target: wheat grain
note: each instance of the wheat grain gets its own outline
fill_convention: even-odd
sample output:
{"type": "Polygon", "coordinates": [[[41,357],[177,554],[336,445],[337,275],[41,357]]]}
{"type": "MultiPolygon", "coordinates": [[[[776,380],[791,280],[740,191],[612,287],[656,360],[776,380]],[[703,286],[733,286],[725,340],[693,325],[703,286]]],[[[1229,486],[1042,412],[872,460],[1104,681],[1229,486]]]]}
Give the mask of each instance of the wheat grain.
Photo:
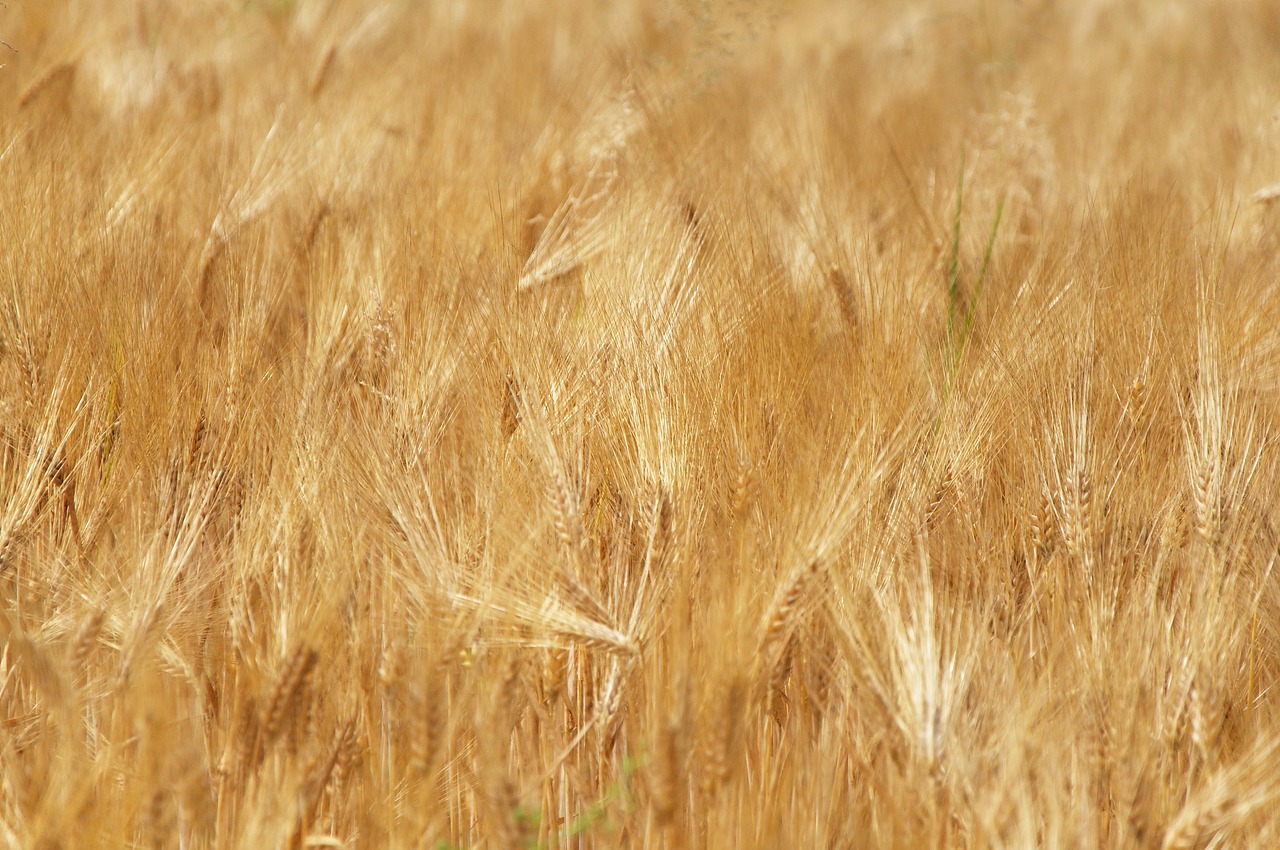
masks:
{"type": "Polygon", "coordinates": [[[262,715],[260,726],[263,746],[268,745],[276,739],[284,729],[285,723],[292,720],[302,707],[308,680],[318,660],[318,653],[305,646],[298,646],[289,656],[279,674],[270,698],[262,715]]]}
{"type": "Polygon", "coordinates": [[[62,61],[53,65],[33,80],[21,93],[18,98],[19,106],[25,108],[33,102],[44,92],[63,82],[73,80],[77,70],[77,63],[73,61],[62,61]]]}
{"type": "Polygon", "coordinates": [[[78,628],[70,647],[69,662],[73,670],[78,670],[82,668],[89,654],[97,643],[104,619],[104,612],[100,609],[93,609],[84,618],[78,628]]]}
{"type": "Polygon", "coordinates": [[[328,80],[337,52],[337,46],[336,42],[330,42],[322,52],[311,75],[308,86],[309,92],[313,98],[319,95],[328,80]]]}
{"type": "Polygon", "coordinates": [[[839,266],[832,264],[829,269],[827,275],[827,281],[835,296],[841,317],[849,332],[854,333],[858,331],[859,327],[857,312],[852,288],[847,278],[839,266]]]}
{"type": "Polygon", "coordinates": [[[375,3],[1,3],[0,176],[0,846],[691,847],[1280,847],[1274,624],[1280,364],[1274,279],[1280,239],[1272,123],[1275,14],[1267,3],[1055,4],[1051,28],[1035,4],[989,4],[983,15],[958,15],[951,0],[892,3],[375,3]]]}

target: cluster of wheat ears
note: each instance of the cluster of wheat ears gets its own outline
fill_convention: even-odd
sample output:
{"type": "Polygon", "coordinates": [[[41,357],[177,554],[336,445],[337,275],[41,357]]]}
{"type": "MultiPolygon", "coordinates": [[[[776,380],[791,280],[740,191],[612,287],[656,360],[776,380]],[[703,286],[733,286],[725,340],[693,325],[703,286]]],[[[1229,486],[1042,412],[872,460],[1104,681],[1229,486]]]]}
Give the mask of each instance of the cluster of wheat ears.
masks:
{"type": "Polygon", "coordinates": [[[1280,204],[1280,7],[1268,0],[908,1],[588,0],[6,0],[0,22],[0,845],[19,848],[1174,848],[1280,847],[1280,496],[1280,204]]]}

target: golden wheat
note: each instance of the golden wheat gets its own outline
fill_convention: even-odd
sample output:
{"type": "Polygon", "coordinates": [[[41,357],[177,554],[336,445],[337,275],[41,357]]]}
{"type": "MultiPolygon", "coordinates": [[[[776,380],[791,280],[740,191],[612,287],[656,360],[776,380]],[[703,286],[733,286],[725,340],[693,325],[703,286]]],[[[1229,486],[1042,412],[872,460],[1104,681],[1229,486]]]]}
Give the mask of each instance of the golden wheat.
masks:
{"type": "Polygon", "coordinates": [[[0,845],[18,847],[767,848],[1280,847],[1280,605],[1276,437],[1280,434],[1279,12],[1265,0],[1017,3],[708,0],[362,2],[356,0],[0,2],[0,845]]]}

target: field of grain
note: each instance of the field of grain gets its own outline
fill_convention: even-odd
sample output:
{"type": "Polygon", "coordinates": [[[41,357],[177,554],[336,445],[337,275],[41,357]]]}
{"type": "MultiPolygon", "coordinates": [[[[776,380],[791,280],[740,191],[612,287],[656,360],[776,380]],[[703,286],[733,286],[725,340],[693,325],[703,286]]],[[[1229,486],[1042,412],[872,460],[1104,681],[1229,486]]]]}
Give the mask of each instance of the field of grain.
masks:
{"type": "Polygon", "coordinates": [[[5,0],[0,13],[0,846],[19,848],[1097,848],[1280,847],[1280,490],[1280,7],[1268,0],[613,0],[5,0]]]}

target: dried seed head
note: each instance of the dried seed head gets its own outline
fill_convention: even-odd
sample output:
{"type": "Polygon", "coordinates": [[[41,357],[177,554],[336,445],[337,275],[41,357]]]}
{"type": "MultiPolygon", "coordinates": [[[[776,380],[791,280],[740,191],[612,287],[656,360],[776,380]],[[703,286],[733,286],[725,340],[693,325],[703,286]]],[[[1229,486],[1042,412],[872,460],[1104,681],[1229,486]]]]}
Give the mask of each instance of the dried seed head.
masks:
{"type": "Polygon", "coordinates": [[[675,511],[672,499],[666,487],[658,483],[654,500],[655,514],[653,522],[654,534],[654,547],[656,551],[661,552],[674,550],[676,544],[675,521],[675,511]]]}
{"type": "Polygon", "coordinates": [[[737,474],[734,482],[731,505],[734,517],[740,520],[745,514],[754,484],[756,475],[754,467],[745,456],[740,455],[737,464],[737,474]]]}
{"type": "Polygon", "coordinates": [[[1196,532],[1212,546],[1221,539],[1221,533],[1225,520],[1221,497],[1221,481],[1217,456],[1212,453],[1207,453],[1198,460],[1196,476],[1193,482],[1193,496],[1196,512],[1196,532]]]}
{"type": "Polygon", "coordinates": [[[279,676],[270,701],[262,719],[262,730],[264,743],[268,743],[276,738],[284,728],[285,721],[292,719],[302,705],[302,698],[309,678],[318,658],[317,652],[301,645],[292,654],[279,676]]]}
{"type": "Polygon", "coordinates": [[[682,795],[680,787],[685,782],[685,743],[681,727],[675,723],[667,723],[659,737],[654,767],[651,777],[651,803],[659,826],[666,826],[674,820],[682,795]]]}
{"type": "Polygon", "coordinates": [[[1148,393],[1147,387],[1141,376],[1136,376],[1129,387],[1125,410],[1131,422],[1137,424],[1143,419],[1146,412],[1146,408],[1148,393]]]}
{"type": "Polygon", "coordinates": [[[788,584],[784,593],[778,598],[766,619],[761,654],[766,657],[777,651],[785,649],[785,643],[793,635],[806,594],[812,589],[820,570],[819,562],[815,559],[811,561],[803,568],[797,571],[788,584]]]}
{"type": "Polygon", "coordinates": [[[568,660],[568,650],[562,647],[553,647],[546,652],[542,673],[541,692],[541,698],[544,704],[548,706],[553,705],[562,694],[566,675],[568,660]]]}
{"type": "Polygon", "coordinates": [[[1166,516],[1167,527],[1171,544],[1176,548],[1181,548],[1188,542],[1190,533],[1189,511],[1189,502],[1184,498],[1178,501],[1176,509],[1166,516]]]}
{"type": "Polygon", "coordinates": [[[785,692],[786,686],[791,674],[792,662],[797,641],[793,635],[786,643],[780,654],[780,659],[772,672],[768,686],[768,708],[770,716],[780,728],[784,728],[789,715],[790,701],[785,692]]]}
{"type": "Polygon", "coordinates": [[[1187,709],[1186,713],[1191,742],[1196,752],[1202,757],[1207,754],[1207,739],[1206,726],[1200,691],[1197,686],[1198,681],[1193,679],[1187,692],[1187,709]]]}
{"type": "Polygon", "coordinates": [[[446,697],[444,675],[435,675],[424,689],[416,693],[410,707],[417,718],[416,731],[411,742],[411,753],[415,769],[424,774],[429,774],[435,766],[439,764],[445,739],[446,721],[444,707],[446,697]]]}
{"type": "Polygon", "coordinates": [[[1062,495],[1063,520],[1062,531],[1063,540],[1069,551],[1077,557],[1087,557],[1092,525],[1092,494],[1089,472],[1081,470],[1067,475],[1064,481],[1064,491],[1062,495]]]}
{"type": "Polygon", "coordinates": [[[1030,518],[1031,544],[1038,553],[1043,553],[1052,541],[1055,527],[1052,503],[1047,492],[1043,492],[1037,507],[1033,509],[1030,518]]]}
{"type": "Polygon", "coordinates": [[[243,690],[241,699],[237,708],[233,734],[228,739],[228,747],[223,759],[222,773],[226,776],[238,781],[255,768],[262,758],[262,727],[253,697],[247,690],[243,690]]]}
{"type": "Polygon", "coordinates": [[[379,679],[384,689],[389,690],[398,682],[404,666],[404,652],[402,644],[397,640],[389,640],[383,649],[382,660],[378,671],[379,679]]]}
{"type": "Polygon", "coordinates": [[[549,492],[552,505],[552,518],[557,537],[563,545],[573,553],[578,552],[582,537],[582,520],[576,495],[567,478],[562,472],[556,471],[553,476],[549,492]]]}
{"type": "Polygon", "coordinates": [[[949,470],[930,495],[925,507],[925,520],[928,525],[933,526],[938,520],[945,505],[948,494],[955,494],[956,490],[955,480],[949,470]]]}
{"type": "Polygon", "coordinates": [[[19,108],[25,108],[33,102],[45,91],[51,91],[60,86],[69,86],[76,74],[77,64],[73,61],[62,61],[50,67],[23,90],[18,99],[19,108]]]}
{"type": "Polygon", "coordinates": [[[327,199],[322,199],[310,214],[298,240],[298,246],[301,253],[309,252],[315,243],[321,227],[332,211],[330,203],[327,199]]]}
{"type": "Polygon", "coordinates": [[[324,86],[329,75],[337,50],[337,44],[331,41],[322,53],[311,76],[308,89],[312,97],[317,96],[324,86]]]}
{"type": "Polygon", "coordinates": [[[338,758],[335,767],[335,781],[341,784],[345,782],[358,768],[362,758],[362,749],[360,739],[355,721],[351,721],[343,727],[343,734],[338,752],[338,758]]]}
{"type": "Polygon", "coordinates": [[[514,374],[509,370],[504,377],[504,390],[502,396],[501,419],[500,425],[503,439],[508,440],[512,437],[519,426],[520,420],[519,400],[520,396],[518,386],[514,374]]]}
{"type": "Polygon", "coordinates": [[[1183,668],[1169,695],[1168,705],[1170,710],[1170,715],[1166,721],[1166,745],[1172,748],[1180,745],[1186,735],[1188,715],[1188,699],[1193,688],[1194,676],[1191,665],[1187,664],[1183,668]]]}
{"type": "Polygon", "coordinates": [[[1230,806],[1226,801],[1221,801],[1199,809],[1193,808],[1189,811],[1185,811],[1170,826],[1166,832],[1161,850],[1194,850],[1194,848],[1208,846],[1210,837],[1215,830],[1215,825],[1221,823],[1227,816],[1230,806]]]}
{"type": "Polygon", "coordinates": [[[94,609],[83,619],[72,643],[69,661],[73,669],[79,669],[96,643],[100,632],[104,616],[102,610],[94,609]]]}
{"type": "Polygon", "coordinates": [[[735,676],[729,684],[723,699],[720,703],[721,713],[714,720],[704,741],[704,770],[702,778],[702,791],[710,797],[731,775],[741,729],[743,709],[747,694],[747,683],[743,677],[735,676]]]}
{"type": "Polygon", "coordinates": [[[851,331],[856,331],[858,327],[858,321],[853,290],[843,271],[833,263],[828,270],[827,281],[835,296],[841,317],[847,328],[851,331]]]}

